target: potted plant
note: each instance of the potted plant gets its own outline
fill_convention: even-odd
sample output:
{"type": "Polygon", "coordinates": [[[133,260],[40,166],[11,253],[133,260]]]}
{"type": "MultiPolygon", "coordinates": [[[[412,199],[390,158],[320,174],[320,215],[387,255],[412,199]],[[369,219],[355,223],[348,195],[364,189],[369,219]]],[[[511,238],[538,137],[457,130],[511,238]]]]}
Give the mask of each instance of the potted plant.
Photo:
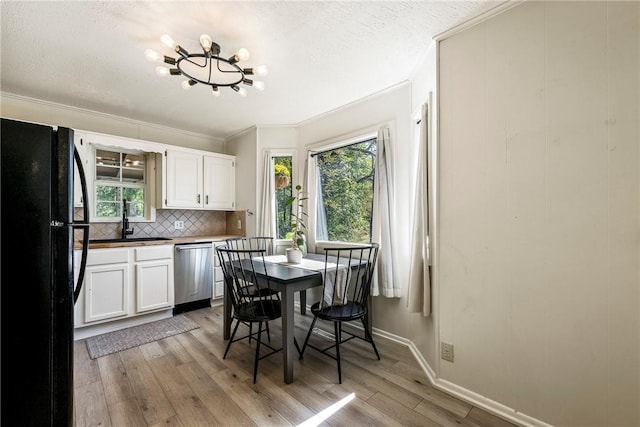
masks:
{"type": "Polygon", "coordinates": [[[275,182],[275,189],[281,189],[287,187],[289,183],[290,176],[290,172],[288,168],[284,165],[280,164],[274,164],[275,182]]]}
{"type": "Polygon", "coordinates": [[[286,202],[286,206],[292,206],[291,219],[291,232],[286,234],[291,236],[292,243],[292,247],[286,249],[287,259],[288,263],[300,263],[302,259],[302,249],[306,245],[305,240],[305,234],[306,226],[303,219],[308,215],[303,209],[304,201],[308,199],[307,197],[303,197],[302,187],[299,185],[295,185],[296,195],[289,198],[286,202]]]}

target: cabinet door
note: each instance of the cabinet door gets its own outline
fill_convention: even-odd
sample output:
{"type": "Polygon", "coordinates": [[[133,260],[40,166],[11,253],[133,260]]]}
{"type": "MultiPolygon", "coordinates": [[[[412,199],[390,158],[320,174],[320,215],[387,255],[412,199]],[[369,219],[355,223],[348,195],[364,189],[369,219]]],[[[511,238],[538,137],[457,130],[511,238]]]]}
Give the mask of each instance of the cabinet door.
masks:
{"type": "Polygon", "coordinates": [[[215,249],[219,246],[223,246],[225,243],[214,243],[213,258],[213,278],[214,282],[213,287],[213,299],[223,298],[224,294],[224,290],[225,286],[224,277],[220,264],[218,256],[215,249]]]}
{"type": "Polygon", "coordinates": [[[166,157],[166,204],[168,207],[187,208],[203,208],[202,180],[202,156],[195,153],[167,150],[166,157]]]}
{"type": "Polygon", "coordinates": [[[173,267],[173,260],[165,260],[141,263],[136,264],[136,313],[140,313],[174,306],[173,267]]]}
{"type": "Polygon", "coordinates": [[[204,155],[204,209],[231,209],[235,208],[235,161],[233,158],[204,155]]]}
{"type": "Polygon", "coordinates": [[[84,288],[85,323],[114,318],[128,315],[129,299],[129,268],[128,264],[110,264],[112,265],[92,266],[87,266],[85,277],[84,288]]]}

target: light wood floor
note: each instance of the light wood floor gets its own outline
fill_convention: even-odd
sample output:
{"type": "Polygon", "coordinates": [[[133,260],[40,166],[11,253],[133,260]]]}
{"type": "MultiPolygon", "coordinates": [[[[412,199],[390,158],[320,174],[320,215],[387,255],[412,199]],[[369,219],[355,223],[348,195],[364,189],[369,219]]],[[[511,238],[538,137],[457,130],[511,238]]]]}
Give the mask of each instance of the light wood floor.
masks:
{"type": "MultiPolygon", "coordinates": [[[[407,348],[380,338],[375,340],[382,359],[377,360],[369,344],[360,340],[353,340],[341,347],[343,366],[343,384],[337,384],[337,368],[334,360],[311,349],[307,350],[303,361],[296,361],[294,383],[283,384],[281,352],[260,361],[257,384],[252,383],[254,341],[250,349],[247,339],[234,343],[226,360],[221,359],[227,342],[222,339],[222,308],[199,309],[185,314],[200,325],[198,329],[94,360],[90,360],[84,340],[75,343],[74,399],[75,425],[79,427],[90,426],[286,426],[300,424],[353,393],[356,397],[318,425],[327,426],[491,426],[501,427],[513,425],[433,388],[407,348]]],[[[310,323],[311,315],[301,317],[298,312],[296,320],[296,335],[301,343],[310,323]]],[[[278,321],[271,323],[272,344],[279,344],[281,330],[278,321]]],[[[312,340],[317,343],[330,342],[320,335],[314,334],[312,340]]]]}

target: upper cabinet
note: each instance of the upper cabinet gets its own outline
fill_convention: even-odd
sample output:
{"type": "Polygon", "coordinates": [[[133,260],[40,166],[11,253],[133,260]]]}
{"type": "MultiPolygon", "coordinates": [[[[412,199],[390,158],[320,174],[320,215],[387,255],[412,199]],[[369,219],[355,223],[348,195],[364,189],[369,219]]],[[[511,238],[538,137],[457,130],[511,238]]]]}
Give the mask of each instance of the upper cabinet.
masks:
{"type": "Polygon", "coordinates": [[[235,208],[235,158],[226,156],[208,154],[203,156],[203,171],[204,209],[230,209],[235,208]]]}
{"type": "Polygon", "coordinates": [[[212,210],[235,209],[235,157],[216,153],[169,149],[165,151],[162,172],[162,190],[161,199],[163,208],[202,209],[212,210]]]}

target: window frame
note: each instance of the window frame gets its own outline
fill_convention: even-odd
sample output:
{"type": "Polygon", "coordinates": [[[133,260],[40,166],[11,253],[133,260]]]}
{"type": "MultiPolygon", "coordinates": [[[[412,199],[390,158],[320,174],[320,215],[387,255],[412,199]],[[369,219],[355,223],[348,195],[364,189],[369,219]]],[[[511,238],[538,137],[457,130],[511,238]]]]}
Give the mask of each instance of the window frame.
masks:
{"type": "MultiPolygon", "coordinates": [[[[270,175],[275,175],[275,165],[274,158],[279,157],[291,157],[291,165],[292,163],[290,182],[294,189],[297,184],[302,185],[299,179],[303,174],[305,172],[297,172],[300,168],[298,161],[297,148],[283,148],[279,149],[269,149],[270,155],[270,161],[269,166],[271,170],[270,175]]],[[[281,239],[274,236],[274,241],[275,251],[278,252],[278,247],[289,247],[291,243],[291,239],[281,239]]],[[[277,215],[275,202],[272,206],[273,211],[272,216],[274,221],[273,228],[277,232],[277,215]]]]}
{"type": "Polygon", "coordinates": [[[121,216],[115,217],[101,217],[97,216],[97,185],[109,185],[121,188],[144,188],[144,212],[142,217],[129,217],[130,223],[139,222],[151,222],[155,221],[155,181],[157,178],[155,175],[156,153],[105,144],[90,143],[89,147],[91,174],[91,182],[87,184],[91,189],[90,222],[112,223],[121,221],[121,216]],[[102,150],[121,153],[127,153],[145,156],[144,180],[144,184],[130,184],[120,181],[99,180],[97,176],[96,159],[97,150],[102,150]]]}
{"type": "MultiPolygon", "coordinates": [[[[309,195],[307,210],[309,216],[308,233],[311,248],[321,247],[329,245],[334,246],[353,244],[353,242],[326,240],[316,240],[317,214],[317,193],[316,195],[318,166],[314,158],[308,171],[309,195]]],[[[337,149],[345,147],[372,139],[377,139],[380,125],[376,125],[368,128],[353,132],[318,143],[307,146],[307,156],[311,159],[313,154],[337,149]]],[[[373,216],[371,226],[373,227],[373,216]]]]}

